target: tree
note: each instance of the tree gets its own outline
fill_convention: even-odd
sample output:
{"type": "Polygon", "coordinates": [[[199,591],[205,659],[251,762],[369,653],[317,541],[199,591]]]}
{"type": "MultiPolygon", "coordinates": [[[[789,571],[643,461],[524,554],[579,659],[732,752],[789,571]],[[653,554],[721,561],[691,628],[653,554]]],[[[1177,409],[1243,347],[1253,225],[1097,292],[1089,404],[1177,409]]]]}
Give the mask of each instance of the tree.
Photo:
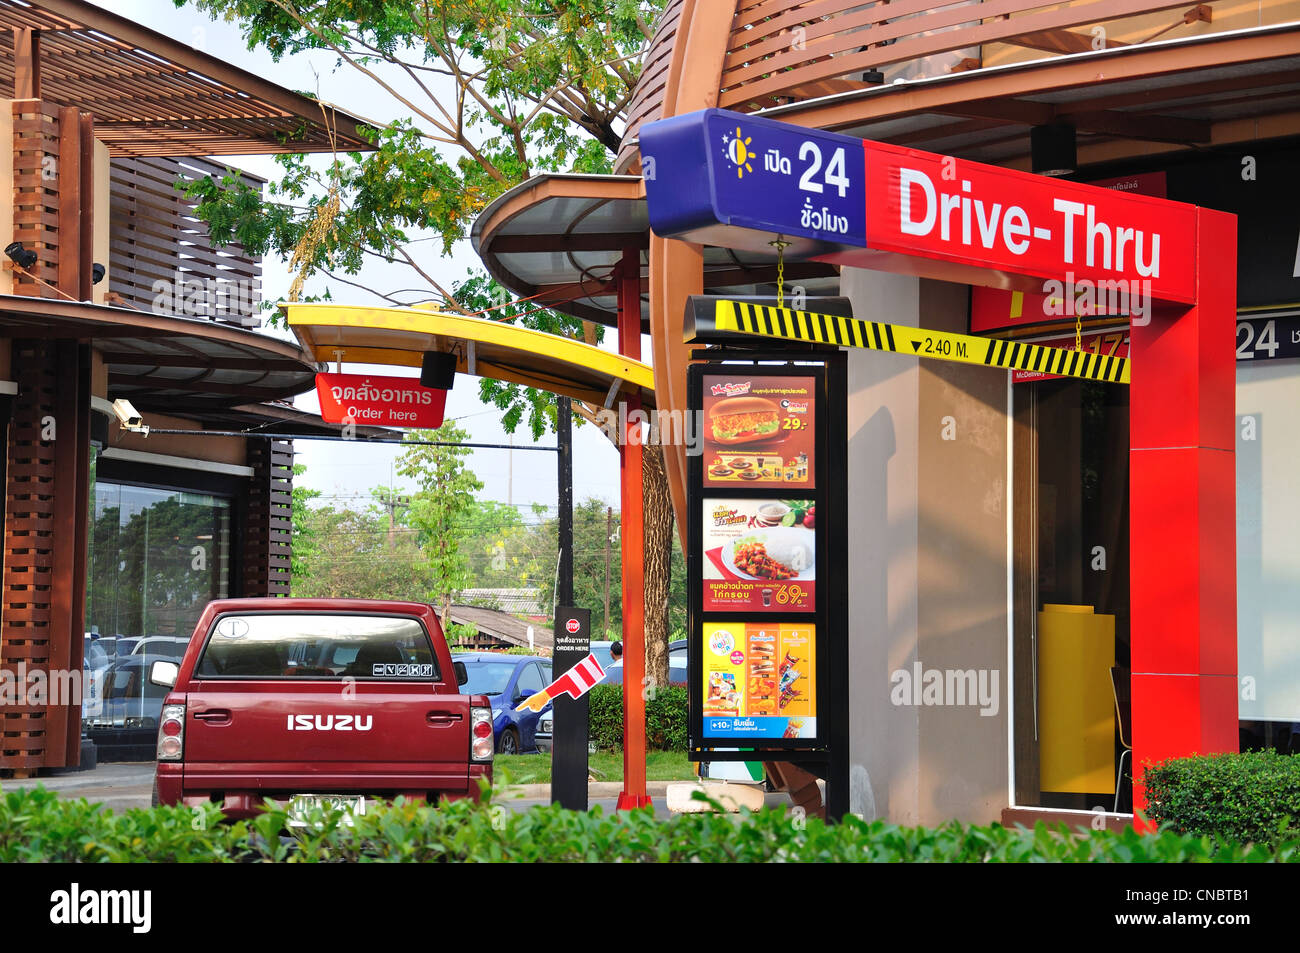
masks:
{"type": "Polygon", "coordinates": [[[463,461],[472,449],[460,445],[469,435],[449,421],[436,430],[412,431],[407,438],[431,442],[409,446],[397,459],[397,472],[416,481],[421,489],[413,496],[405,519],[420,532],[419,543],[431,576],[430,601],[442,607],[442,618],[447,620],[453,595],[471,582],[469,561],[461,547],[466,535],[465,519],[475,510],[474,494],[484,487],[463,461]]]}
{"type": "MultiPolygon", "coordinates": [[[[595,344],[601,329],[561,313],[511,302],[511,296],[480,271],[448,291],[412,246],[414,230],[433,232],[447,251],[491,200],[536,173],[547,171],[609,172],[620,141],[620,131],[639,73],[641,56],[664,0],[426,0],[401,4],[380,0],[187,0],[205,13],[238,23],[250,48],[263,47],[276,59],[304,50],[332,50],[339,64],[399,104],[403,114],[372,131],[374,151],[337,157],[322,170],[302,154],[279,157],[285,173],[265,197],[228,176],[219,183],[208,176],[187,188],[217,245],[238,240],[249,253],[285,257],[298,273],[289,296],[294,299],[314,274],[360,288],[392,304],[413,303],[406,290],[380,289],[359,278],[368,258],[400,263],[414,275],[414,295],[459,313],[480,314],[491,307],[493,316],[595,344]]],[[[672,516],[663,470],[651,468],[645,522],[656,530],[648,538],[646,628],[651,676],[666,683],[667,598],[672,516]]],[[[505,427],[512,432],[526,415],[535,440],[555,425],[555,396],[487,379],[481,382],[481,396],[502,409],[505,427]]],[[[575,407],[579,416],[591,419],[593,408],[575,407]]]]}
{"type": "Polygon", "coordinates": [[[363,511],[328,507],[308,509],[303,522],[316,544],[305,558],[305,572],[293,580],[293,596],[312,598],[377,598],[425,601],[432,586],[432,578],[425,557],[418,544],[419,531],[404,526],[396,533],[393,547],[388,546],[388,516],[377,507],[372,506],[363,511]]]}
{"type": "MultiPolygon", "coordinates": [[[[296,588],[299,581],[306,577],[311,559],[317,548],[316,533],[308,517],[309,511],[308,501],[322,496],[320,491],[308,488],[295,481],[291,493],[291,538],[290,542],[291,562],[291,591],[296,588]]],[[[295,478],[304,475],[306,468],[305,464],[293,464],[292,473],[295,478]]]]}

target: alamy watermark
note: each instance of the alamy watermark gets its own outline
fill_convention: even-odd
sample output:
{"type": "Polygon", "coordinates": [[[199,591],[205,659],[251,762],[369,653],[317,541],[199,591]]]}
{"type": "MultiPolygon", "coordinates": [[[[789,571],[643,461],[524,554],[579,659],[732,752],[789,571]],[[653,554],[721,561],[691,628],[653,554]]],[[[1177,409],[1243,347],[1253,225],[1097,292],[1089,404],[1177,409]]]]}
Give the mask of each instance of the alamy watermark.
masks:
{"type": "Polygon", "coordinates": [[[670,446],[684,445],[689,456],[699,455],[703,450],[704,416],[702,411],[655,409],[647,411],[639,408],[629,411],[626,403],[620,402],[616,409],[602,409],[594,415],[594,423],[617,445],[670,446]]]}
{"type": "Polygon", "coordinates": [[[155,280],[152,285],[154,311],[173,316],[219,318],[242,318],[258,314],[261,307],[261,278],[242,279],[202,278],[190,276],[177,269],[174,274],[174,280],[162,279],[155,280]]]}
{"type": "Polygon", "coordinates": [[[90,708],[98,708],[99,698],[97,693],[86,694],[83,682],[86,674],[81,670],[29,668],[26,661],[20,661],[11,669],[0,670],[0,706],[28,706],[32,707],[63,706],[81,707],[86,703],[85,714],[98,714],[90,708]]]}
{"type": "Polygon", "coordinates": [[[926,669],[918,659],[910,669],[898,669],[891,673],[890,680],[891,685],[890,698],[892,704],[900,707],[923,706],[962,707],[979,707],[981,716],[992,717],[998,715],[1000,699],[1000,672],[996,669],[926,669]]]}
{"type": "Polygon", "coordinates": [[[1128,314],[1132,326],[1145,326],[1151,322],[1152,294],[1150,279],[1100,279],[1095,281],[1088,279],[1076,279],[1074,272],[1068,271],[1064,282],[1054,279],[1043,282],[1043,294],[1047,296],[1043,303],[1044,314],[1048,316],[1084,317],[1128,314]]]}

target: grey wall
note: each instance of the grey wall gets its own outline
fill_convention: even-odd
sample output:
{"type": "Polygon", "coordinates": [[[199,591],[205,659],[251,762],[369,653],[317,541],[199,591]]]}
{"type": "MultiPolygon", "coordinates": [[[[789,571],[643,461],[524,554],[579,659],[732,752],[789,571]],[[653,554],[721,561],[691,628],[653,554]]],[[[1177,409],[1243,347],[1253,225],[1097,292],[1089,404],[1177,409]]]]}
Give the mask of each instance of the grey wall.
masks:
{"type": "MultiPolygon", "coordinates": [[[[856,350],[849,357],[850,727],[852,762],[864,768],[871,792],[858,792],[854,806],[898,823],[933,823],[955,818],[971,821],[994,821],[1008,801],[1007,540],[1007,377],[1004,371],[856,350]],[[912,680],[917,660],[924,670],[975,671],[990,689],[996,676],[996,715],[981,715],[979,704],[956,705],[948,692],[942,705],[896,704],[890,675],[902,669],[912,680]],[[945,417],[956,439],[944,440],[945,417]]],[[[966,330],[966,287],[845,267],[840,290],[852,300],[857,317],[953,331],[966,330]]]]}

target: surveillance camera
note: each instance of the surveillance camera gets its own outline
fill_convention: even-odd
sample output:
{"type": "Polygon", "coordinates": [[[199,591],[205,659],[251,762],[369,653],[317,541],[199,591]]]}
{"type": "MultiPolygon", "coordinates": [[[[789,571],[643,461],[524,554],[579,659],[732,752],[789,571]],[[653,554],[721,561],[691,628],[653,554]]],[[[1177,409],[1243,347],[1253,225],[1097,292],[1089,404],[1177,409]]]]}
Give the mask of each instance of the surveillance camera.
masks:
{"type": "Polygon", "coordinates": [[[128,399],[120,398],[113,401],[113,410],[123,428],[129,430],[141,430],[143,423],[141,416],[128,399]]]}

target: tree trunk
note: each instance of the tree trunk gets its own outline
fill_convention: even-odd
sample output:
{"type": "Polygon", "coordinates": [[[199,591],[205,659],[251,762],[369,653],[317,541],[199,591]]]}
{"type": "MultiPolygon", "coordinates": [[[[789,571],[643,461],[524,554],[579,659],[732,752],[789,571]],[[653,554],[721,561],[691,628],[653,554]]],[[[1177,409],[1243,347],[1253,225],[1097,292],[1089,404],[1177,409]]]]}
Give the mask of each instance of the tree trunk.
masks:
{"type": "Polygon", "coordinates": [[[657,445],[643,447],[644,543],[644,613],[646,656],[646,674],[654,680],[648,684],[666,687],[669,683],[668,647],[669,629],[669,615],[668,608],[673,525],[673,514],[662,448],[657,445]]]}

